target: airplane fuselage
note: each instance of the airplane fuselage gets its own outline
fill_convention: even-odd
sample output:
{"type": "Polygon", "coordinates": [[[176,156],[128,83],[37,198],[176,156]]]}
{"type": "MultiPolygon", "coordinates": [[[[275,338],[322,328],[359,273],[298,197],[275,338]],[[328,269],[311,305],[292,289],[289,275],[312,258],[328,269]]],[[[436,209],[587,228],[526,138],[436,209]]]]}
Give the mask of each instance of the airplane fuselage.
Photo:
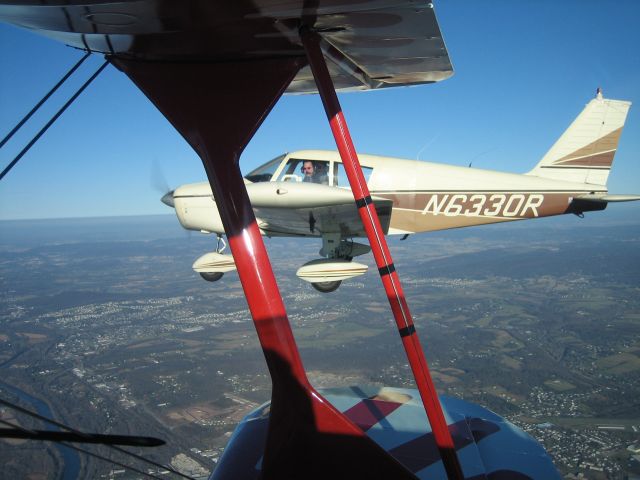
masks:
{"type": "MultiPolygon", "coordinates": [[[[524,174],[516,174],[363,154],[359,156],[363,168],[369,171],[368,185],[374,199],[387,199],[393,203],[388,234],[407,234],[526,219],[604,209],[607,203],[579,201],[580,196],[608,193],[605,186],[561,181],[524,174]]],[[[286,228],[277,229],[267,218],[261,218],[262,205],[272,196],[271,209],[303,209],[310,205],[320,205],[334,195],[327,190],[313,189],[311,184],[303,183],[298,175],[285,173],[287,166],[293,161],[327,162],[330,173],[328,186],[335,188],[335,194],[342,198],[349,189],[343,185],[338,174],[342,167],[339,155],[332,151],[298,151],[283,156],[280,164],[268,181],[247,184],[248,193],[256,209],[256,215],[264,233],[271,236],[296,234],[286,228]]],[[[177,215],[183,227],[188,229],[223,234],[224,230],[208,182],[180,186],[173,195],[177,215]]],[[[304,231],[297,234],[308,236],[322,236],[320,231],[313,232],[305,226],[304,231]]]]}

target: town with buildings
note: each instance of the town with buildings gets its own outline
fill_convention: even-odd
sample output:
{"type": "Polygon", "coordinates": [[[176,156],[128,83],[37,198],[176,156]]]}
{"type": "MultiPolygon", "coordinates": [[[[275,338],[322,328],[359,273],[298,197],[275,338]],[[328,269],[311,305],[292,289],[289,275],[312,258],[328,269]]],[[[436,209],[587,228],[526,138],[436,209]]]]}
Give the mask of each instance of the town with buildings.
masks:
{"type": "MultiPolygon", "coordinates": [[[[135,464],[137,469],[162,478],[173,478],[170,468],[194,478],[206,478],[213,471],[236,425],[245,415],[270,399],[270,380],[237,276],[232,273],[216,284],[206,283],[189,270],[191,258],[206,244],[194,242],[187,250],[178,237],[148,241],[52,244],[39,247],[0,244],[1,309],[0,324],[0,394],[3,399],[37,411],[45,407],[57,420],[83,431],[153,436],[167,440],[167,445],[152,450],[134,449],[158,465],[135,464]]],[[[541,442],[565,478],[630,479],[640,476],[640,318],[638,226],[617,230],[617,240],[627,248],[623,255],[615,242],[602,253],[597,234],[576,249],[561,232],[549,240],[548,233],[514,229],[507,239],[496,230],[485,231],[480,239],[475,233],[433,236],[422,260],[407,255],[413,246],[400,243],[394,253],[416,323],[440,393],[476,402],[503,416],[541,442]],[[579,260],[598,248],[600,253],[587,264],[579,260]],[[526,233],[529,243],[525,249],[519,240],[526,233]],[[546,264],[531,260],[549,254],[546,264]],[[463,238],[463,253],[453,248],[463,238]]],[[[317,388],[356,385],[412,387],[412,379],[375,274],[346,282],[334,295],[321,294],[295,277],[295,270],[305,259],[286,254],[307,244],[299,240],[274,240],[268,244],[290,320],[311,381],[317,388]]],[[[4,441],[0,456],[7,472],[21,478],[58,478],[46,474],[74,464],[77,478],[140,479],[140,473],[76,452],[72,458],[54,445],[4,441]]],[[[43,428],[41,423],[0,405],[0,419],[30,428],[43,428]]],[[[101,446],[94,453],[128,465],[131,460],[101,446]]]]}

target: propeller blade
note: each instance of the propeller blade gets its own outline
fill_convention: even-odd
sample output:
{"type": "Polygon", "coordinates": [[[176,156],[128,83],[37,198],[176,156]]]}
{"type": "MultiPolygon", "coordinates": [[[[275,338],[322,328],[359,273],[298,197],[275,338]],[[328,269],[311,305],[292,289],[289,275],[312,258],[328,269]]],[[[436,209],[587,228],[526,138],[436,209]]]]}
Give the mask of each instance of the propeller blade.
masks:
{"type": "Polygon", "coordinates": [[[157,191],[161,193],[167,192],[171,190],[171,189],[167,181],[161,166],[158,160],[154,158],[151,163],[151,168],[150,183],[152,188],[157,191]]]}

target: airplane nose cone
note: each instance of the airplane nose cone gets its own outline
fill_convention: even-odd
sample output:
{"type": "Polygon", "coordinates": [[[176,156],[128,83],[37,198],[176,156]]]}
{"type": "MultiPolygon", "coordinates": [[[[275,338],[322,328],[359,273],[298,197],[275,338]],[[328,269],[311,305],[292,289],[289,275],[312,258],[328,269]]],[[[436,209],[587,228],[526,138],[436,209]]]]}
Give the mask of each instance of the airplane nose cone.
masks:
{"type": "Polygon", "coordinates": [[[170,207],[175,208],[175,205],[173,195],[174,191],[172,190],[161,197],[161,202],[170,207]]]}

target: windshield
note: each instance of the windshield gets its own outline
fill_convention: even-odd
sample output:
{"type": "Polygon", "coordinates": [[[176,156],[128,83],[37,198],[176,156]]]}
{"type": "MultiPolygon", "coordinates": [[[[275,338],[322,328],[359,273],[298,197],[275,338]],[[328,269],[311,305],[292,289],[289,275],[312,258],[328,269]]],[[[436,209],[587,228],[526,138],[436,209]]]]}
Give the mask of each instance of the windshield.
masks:
{"type": "Polygon", "coordinates": [[[270,181],[274,173],[277,169],[285,155],[280,155],[274,159],[264,164],[252,171],[244,177],[252,182],[266,182],[270,181]]]}
{"type": "Polygon", "coordinates": [[[318,160],[300,159],[291,158],[280,173],[278,181],[307,182],[329,185],[329,161],[318,160]]]}

